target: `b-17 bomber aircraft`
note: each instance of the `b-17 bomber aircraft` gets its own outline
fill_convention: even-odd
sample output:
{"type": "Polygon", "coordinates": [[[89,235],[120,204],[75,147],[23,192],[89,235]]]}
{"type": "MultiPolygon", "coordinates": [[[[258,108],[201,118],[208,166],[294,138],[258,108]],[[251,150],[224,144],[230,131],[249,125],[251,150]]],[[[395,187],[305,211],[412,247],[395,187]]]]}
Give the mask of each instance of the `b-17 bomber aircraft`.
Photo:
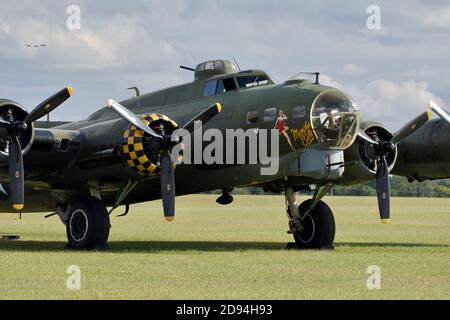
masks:
{"type": "Polygon", "coordinates": [[[82,121],[55,124],[36,121],[52,111],[72,95],[72,89],[67,87],[42,103],[29,113],[18,102],[0,99],[0,144],[1,212],[55,212],[66,226],[69,249],[94,249],[107,247],[110,228],[110,213],[123,206],[127,215],[131,204],[162,199],[165,218],[170,222],[175,216],[175,196],[217,190],[223,190],[217,202],[225,206],[233,201],[232,190],[237,187],[261,187],[265,192],[285,194],[289,231],[292,235],[298,248],[332,248],[335,235],[335,222],[332,211],[322,199],[333,185],[349,185],[376,179],[380,219],[387,224],[390,218],[390,197],[389,174],[405,176],[412,181],[450,177],[450,114],[430,101],[430,108],[441,117],[430,121],[431,111],[420,114],[394,134],[380,123],[361,120],[361,111],[345,92],[320,84],[320,73],[313,82],[298,76],[280,84],[262,70],[240,70],[228,60],[214,60],[199,64],[195,69],[183,67],[194,72],[194,82],[141,95],[135,87],[137,96],[121,102],[108,100],[107,105],[82,121]],[[302,191],[314,191],[312,198],[300,204],[296,203],[296,194],[302,191]]]}

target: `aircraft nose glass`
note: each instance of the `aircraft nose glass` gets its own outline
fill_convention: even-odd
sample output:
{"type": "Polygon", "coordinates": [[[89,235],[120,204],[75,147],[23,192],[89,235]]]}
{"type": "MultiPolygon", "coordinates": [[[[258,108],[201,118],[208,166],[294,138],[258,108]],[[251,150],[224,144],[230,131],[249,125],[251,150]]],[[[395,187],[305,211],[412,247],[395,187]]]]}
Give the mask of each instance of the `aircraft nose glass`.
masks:
{"type": "Polygon", "coordinates": [[[360,109],[353,103],[349,97],[337,90],[328,90],[319,95],[313,105],[311,113],[311,119],[313,130],[319,142],[323,145],[330,148],[345,149],[351,146],[355,140],[360,126],[360,109]]]}

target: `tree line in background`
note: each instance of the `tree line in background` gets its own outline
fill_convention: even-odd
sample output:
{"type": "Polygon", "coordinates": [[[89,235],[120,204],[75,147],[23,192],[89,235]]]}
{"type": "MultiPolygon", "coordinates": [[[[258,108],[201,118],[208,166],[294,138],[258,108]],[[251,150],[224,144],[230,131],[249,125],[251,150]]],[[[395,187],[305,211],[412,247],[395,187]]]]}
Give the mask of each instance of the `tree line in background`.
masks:
{"type": "MultiPolygon", "coordinates": [[[[395,197],[437,197],[441,198],[450,197],[450,180],[437,180],[420,182],[414,182],[410,183],[405,177],[392,176],[390,177],[391,189],[391,195],[395,197]]],[[[349,186],[341,186],[335,185],[332,189],[332,195],[339,196],[376,196],[375,181],[371,181],[365,183],[349,186]]],[[[239,188],[234,190],[233,194],[265,194],[261,188],[239,188]]]]}
{"type": "MultiPolygon", "coordinates": [[[[407,178],[395,176],[390,176],[391,191],[391,195],[395,197],[437,197],[441,198],[450,197],[450,180],[438,180],[419,182],[408,182],[407,178]]],[[[333,195],[345,195],[368,196],[376,196],[375,181],[371,181],[366,183],[352,186],[333,186],[333,195]]]]}

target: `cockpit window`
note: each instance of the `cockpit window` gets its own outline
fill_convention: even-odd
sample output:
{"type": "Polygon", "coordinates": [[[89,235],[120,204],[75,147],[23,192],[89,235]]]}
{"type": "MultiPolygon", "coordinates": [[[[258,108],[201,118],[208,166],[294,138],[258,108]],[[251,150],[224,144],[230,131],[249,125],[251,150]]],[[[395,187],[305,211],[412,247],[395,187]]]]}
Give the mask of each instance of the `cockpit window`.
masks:
{"type": "Polygon", "coordinates": [[[205,85],[203,94],[205,97],[215,95],[217,86],[217,80],[213,80],[211,81],[207,81],[205,85]]]}
{"type": "Polygon", "coordinates": [[[250,76],[238,76],[237,78],[238,84],[240,88],[248,88],[265,85],[269,84],[273,83],[272,82],[268,76],[264,75],[254,75],[250,76]]]}
{"type": "Polygon", "coordinates": [[[207,81],[205,85],[203,94],[205,97],[208,96],[212,96],[216,94],[220,94],[236,90],[236,85],[233,78],[226,78],[224,79],[207,81]]]}
{"type": "Polygon", "coordinates": [[[219,80],[217,87],[216,93],[218,94],[225,93],[227,92],[236,90],[236,86],[235,82],[233,78],[227,78],[225,79],[219,80]]]}

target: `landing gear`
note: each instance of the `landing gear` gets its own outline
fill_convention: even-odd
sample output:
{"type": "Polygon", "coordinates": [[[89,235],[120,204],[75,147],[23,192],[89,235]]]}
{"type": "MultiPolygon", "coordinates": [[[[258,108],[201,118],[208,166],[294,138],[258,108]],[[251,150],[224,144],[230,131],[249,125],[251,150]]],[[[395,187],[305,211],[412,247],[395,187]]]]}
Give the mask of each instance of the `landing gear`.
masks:
{"type": "Polygon", "coordinates": [[[289,220],[289,233],[293,234],[295,242],[294,247],[300,249],[332,249],[335,235],[335,222],[333,214],[330,208],[324,202],[320,200],[326,193],[332,185],[325,185],[316,189],[313,199],[308,200],[297,206],[295,200],[295,193],[291,187],[286,190],[287,213],[289,220]]]}
{"type": "Polygon", "coordinates": [[[107,248],[107,241],[109,236],[110,226],[109,215],[105,206],[97,199],[92,197],[86,200],[78,202],[70,206],[66,227],[69,249],[103,249],[107,248]]]}
{"type": "Polygon", "coordinates": [[[293,233],[293,234],[297,248],[312,249],[332,248],[335,235],[335,222],[333,214],[331,210],[326,203],[320,200],[312,210],[305,214],[310,206],[312,201],[313,200],[308,200],[299,205],[299,211],[302,217],[303,217],[301,230],[299,230],[293,233]]]}

